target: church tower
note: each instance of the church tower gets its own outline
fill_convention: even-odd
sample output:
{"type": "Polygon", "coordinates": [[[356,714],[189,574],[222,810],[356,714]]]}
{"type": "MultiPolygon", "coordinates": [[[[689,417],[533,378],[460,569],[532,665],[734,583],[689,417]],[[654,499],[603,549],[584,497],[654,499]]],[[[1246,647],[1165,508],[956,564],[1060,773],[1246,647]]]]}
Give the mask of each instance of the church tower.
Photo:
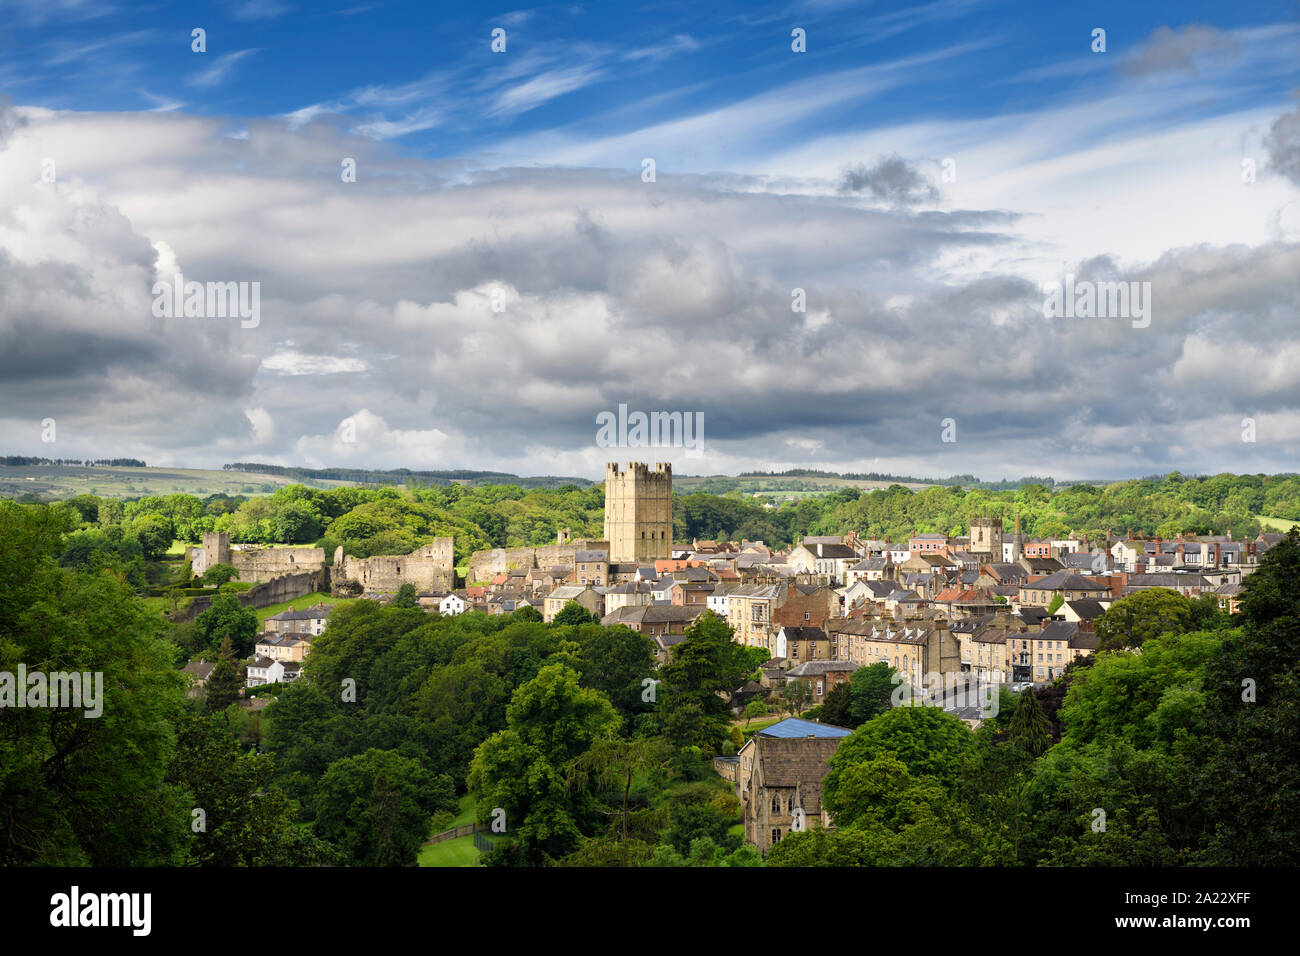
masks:
{"type": "Polygon", "coordinates": [[[970,527],[970,542],[969,551],[974,554],[987,553],[994,554],[994,561],[1002,561],[1002,526],[1001,519],[981,517],[972,520],[970,527]]]}
{"type": "Polygon", "coordinates": [[[626,471],[620,472],[618,463],[606,463],[604,537],[609,543],[609,561],[613,563],[631,562],[646,563],[658,559],[671,557],[672,525],[672,484],[671,463],[658,463],[652,471],[647,463],[629,462],[626,471]]]}

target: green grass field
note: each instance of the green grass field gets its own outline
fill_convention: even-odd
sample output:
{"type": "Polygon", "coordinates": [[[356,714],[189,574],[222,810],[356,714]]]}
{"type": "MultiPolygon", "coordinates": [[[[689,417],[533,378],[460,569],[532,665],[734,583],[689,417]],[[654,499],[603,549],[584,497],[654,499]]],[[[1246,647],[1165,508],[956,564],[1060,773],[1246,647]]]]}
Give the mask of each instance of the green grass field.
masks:
{"type": "Polygon", "coordinates": [[[423,847],[418,858],[418,865],[422,867],[459,867],[476,866],[479,852],[474,845],[472,834],[440,843],[423,847]]]}
{"type": "Polygon", "coordinates": [[[257,610],[259,624],[263,624],[268,618],[286,610],[299,610],[308,608],[318,604],[344,605],[354,603],[360,599],[335,597],[323,592],[314,592],[295,599],[273,605],[257,610]]]}
{"type": "MultiPolygon", "coordinates": [[[[17,497],[27,494],[34,494],[45,500],[63,499],[81,494],[94,494],[104,497],[127,498],[145,495],[164,495],[181,492],[203,497],[217,493],[254,495],[272,493],[279,487],[302,482],[284,476],[216,470],[169,468],[94,467],[47,465],[43,466],[0,466],[0,497],[17,497]]],[[[332,487],[346,482],[310,482],[317,487],[332,487]]]]}
{"type": "Polygon", "coordinates": [[[1272,517],[1260,516],[1256,515],[1257,519],[1266,531],[1275,532],[1285,532],[1289,531],[1291,527],[1300,525],[1300,521],[1272,517]]]}
{"type": "Polygon", "coordinates": [[[746,736],[750,736],[787,718],[788,715],[782,714],[783,715],[760,718],[754,718],[747,728],[743,719],[736,722],[736,726],[739,726],[746,736]]]}
{"type": "MultiPolygon", "coordinates": [[[[808,477],[745,476],[740,477],[724,476],[673,476],[673,491],[684,495],[716,481],[726,482],[742,493],[748,495],[763,493],[778,497],[800,497],[812,495],[824,495],[840,488],[850,487],[867,490],[887,489],[896,482],[832,478],[808,477]],[[782,486],[796,483],[806,486],[798,490],[788,490],[782,486]]],[[[904,487],[914,490],[924,489],[932,486],[924,483],[898,482],[904,487]]]]}
{"type": "Polygon", "coordinates": [[[458,802],[458,812],[454,819],[443,829],[449,829],[473,822],[475,817],[475,801],[471,795],[467,794],[460,798],[458,802]]]}

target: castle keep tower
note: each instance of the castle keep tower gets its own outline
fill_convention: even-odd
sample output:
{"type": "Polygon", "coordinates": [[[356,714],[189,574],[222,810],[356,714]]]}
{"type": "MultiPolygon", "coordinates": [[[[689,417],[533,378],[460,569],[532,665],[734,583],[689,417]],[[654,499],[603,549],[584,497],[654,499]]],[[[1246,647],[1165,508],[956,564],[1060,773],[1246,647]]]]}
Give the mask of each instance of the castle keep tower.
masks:
{"type": "Polygon", "coordinates": [[[646,463],[630,462],[625,472],[620,472],[618,463],[606,463],[604,537],[609,543],[609,562],[647,562],[671,556],[672,525],[672,486],[671,463],[658,463],[652,472],[646,463]]]}

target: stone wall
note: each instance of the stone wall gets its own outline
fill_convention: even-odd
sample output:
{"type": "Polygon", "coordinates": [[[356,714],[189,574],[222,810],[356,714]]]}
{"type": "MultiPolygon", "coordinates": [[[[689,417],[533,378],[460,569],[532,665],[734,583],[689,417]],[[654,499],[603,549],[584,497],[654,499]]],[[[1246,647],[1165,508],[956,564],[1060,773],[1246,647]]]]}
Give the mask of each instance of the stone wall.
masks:
{"type": "Polygon", "coordinates": [[[341,546],[336,550],[330,576],[333,587],[338,588],[351,582],[358,582],[366,592],[395,592],[405,583],[411,583],[420,591],[451,591],[455,584],[453,537],[438,537],[433,543],[421,547],[407,555],[388,555],[358,558],[345,555],[341,546]]]}
{"type": "Polygon", "coordinates": [[[239,573],[239,580],[253,582],[267,582],[279,577],[307,571],[322,571],[325,566],[325,553],[322,548],[276,547],[232,549],[230,553],[230,561],[239,573]]]}
{"type": "Polygon", "coordinates": [[[216,564],[231,564],[238,571],[238,580],[251,583],[266,582],[284,575],[323,570],[325,566],[325,554],[322,548],[286,547],[231,546],[228,533],[208,532],[203,535],[203,545],[192,550],[191,569],[197,577],[216,564]]]}
{"type": "Polygon", "coordinates": [[[535,567],[546,569],[553,565],[573,565],[578,547],[576,543],[533,547],[499,548],[474,552],[469,559],[468,583],[485,583],[497,574],[516,568],[525,569],[535,567]]]}
{"type": "MultiPolygon", "coordinates": [[[[243,606],[258,609],[281,603],[319,591],[325,591],[328,586],[328,573],[321,569],[280,576],[269,581],[255,585],[246,591],[233,594],[243,606]]],[[[191,604],[172,619],[178,621],[190,621],[209,608],[213,596],[201,595],[193,598],[191,604]]]]}

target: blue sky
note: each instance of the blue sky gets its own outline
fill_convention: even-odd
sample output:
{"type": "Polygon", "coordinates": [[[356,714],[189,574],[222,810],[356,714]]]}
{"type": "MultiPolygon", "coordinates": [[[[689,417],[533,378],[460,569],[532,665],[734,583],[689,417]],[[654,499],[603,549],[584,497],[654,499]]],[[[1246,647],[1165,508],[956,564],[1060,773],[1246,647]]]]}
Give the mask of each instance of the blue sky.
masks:
{"type": "MultiPolygon", "coordinates": [[[[1108,95],[1144,66],[1137,55],[1155,30],[1167,24],[1211,24],[1221,32],[1295,23],[1294,3],[1161,3],[1017,4],[971,0],[942,0],[905,6],[876,3],[650,3],[631,12],[624,4],[565,4],[519,9],[422,2],[293,3],[288,0],[235,0],[213,3],[127,3],[96,0],[9,0],[0,19],[6,93],[34,106],[99,111],[181,109],[194,115],[252,117],[320,110],[427,157],[472,154],[549,130],[578,139],[638,130],[804,84],[849,77],[842,94],[791,123],[775,122],[766,136],[755,130],[739,146],[770,152],[795,130],[807,135],[884,126],[918,117],[969,120],[1038,109],[1056,101],[1108,95]],[[855,72],[900,63],[881,96],[855,72]],[[798,26],[808,33],[806,54],[792,55],[790,31],[798,26]],[[505,55],[490,52],[490,33],[497,26],[507,30],[505,55]],[[1091,30],[1107,29],[1107,55],[1091,53],[1091,30]],[[207,53],[191,52],[192,28],[207,30],[207,53]]],[[[1189,105],[1194,115],[1222,114],[1263,96],[1284,97],[1296,80],[1294,63],[1241,71],[1234,85],[1189,105]]],[[[1189,52],[1198,58],[1216,52],[1209,46],[1189,52]]]]}
{"type": "Polygon", "coordinates": [[[599,477],[610,458],[660,457],[691,473],[796,467],[934,475],[1120,477],[1167,471],[1289,471],[1300,456],[1300,28],[1294,3],[1036,3],[572,4],[520,9],[426,3],[131,3],[102,0],[0,0],[0,440],[12,454],[144,458],[152,463],[203,466],[250,459],[286,464],[477,468],[599,477]],[[180,272],[193,281],[260,282],[262,316],[257,325],[155,316],[150,290],[180,272]],[[704,454],[599,447],[596,419],[620,406],[704,415],[704,454]],[[1151,283],[1154,320],[1045,321],[1043,296],[1066,279],[1151,283]],[[42,441],[44,420],[58,421],[58,449],[42,441]],[[191,52],[192,28],[206,30],[206,53],[191,52]],[[792,52],[792,29],[805,30],[807,53],[792,52]],[[490,50],[496,27],[506,30],[505,53],[490,50]],[[1105,52],[1092,52],[1093,29],[1105,29],[1105,52]]]}

